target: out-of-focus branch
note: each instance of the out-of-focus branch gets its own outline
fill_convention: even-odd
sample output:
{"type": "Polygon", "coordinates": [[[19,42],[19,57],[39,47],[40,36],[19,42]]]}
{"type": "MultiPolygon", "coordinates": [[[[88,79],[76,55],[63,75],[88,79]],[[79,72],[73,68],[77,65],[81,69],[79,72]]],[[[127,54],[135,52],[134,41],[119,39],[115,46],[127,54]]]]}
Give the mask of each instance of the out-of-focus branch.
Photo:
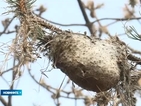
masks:
{"type": "Polygon", "coordinates": [[[68,27],[66,26],[86,26],[86,24],[63,24],[55,22],[45,19],[46,20],[51,23],[56,25],[68,27]]]}
{"type": "Polygon", "coordinates": [[[0,72],[0,76],[4,75],[3,74],[8,72],[12,70],[13,68],[14,67],[11,68],[6,70],[2,72],[0,72]]]}
{"type": "Polygon", "coordinates": [[[129,20],[127,21],[132,20],[140,20],[141,18],[141,17],[137,17],[133,18],[129,18],[131,19],[127,18],[104,18],[98,19],[92,22],[93,23],[104,20],[112,20],[121,21],[125,21],[129,20]]]}
{"type": "Polygon", "coordinates": [[[7,29],[12,22],[16,16],[13,16],[11,19],[4,28],[4,29],[1,33],[0,31],[0,36],[4,33],[5,33],[7,29]]]}
{"type": "Polygon", "coordinates": [[[49,85],[44,82],[42,82],[42,83],[36,80],[33,75],[32,75],[30,70],[28,70],[29,74],[34,81],[39,85],[44,88],[52,94],[52,98],[53,98],[55,105],[56,103],[56,105],[60,102],[58,101],[60,97],[69,99],[78,100],[83,100],[86,98],[82,96],[83,97],[79,97],[79,93],[83,90],[82,89],[77,91],[76,89],[73,89],[74,92],[70,91],[66,91],[62,89],[60,91],[60,88],[55,88],[49,85]],[[73,94],[74,94],[74,97],[71,97],[68,95],[73,94]],[[67,96],[62,95],[61,93],[63,93],[67,95],[67,96]]]}
{"type": "Polygon", "coordinates": [[[8,106],[7,102],[5,100],[2,96],[0,96],[0,100],[1,102],[4,106],[8,106]]]}
{"type": "MultiPolygon", "coordinates": [[[[131,19],[123,18],[104,18],[98,19],[90,23],[92,23],[93,24],[99,21],[110,20],[116,20],[114,22],[110,23],[107,25],[105,26],[109,26],[119,21],[125,21],[129,20],[127,21],[131,20],[129,21],[134,20],[140,20],[141,18],[141,17],[136,17],[138,18],[129,18],[131,19]]],[[[51,23],[56,25],[68,27],[71,26],[88,26],[85,24],[78,23],[74,24],[63,24],[56,22],[48,20],[42,17],[41,18],[51,23]]]]}
{"type": "Polygon", "coordinates": [[[12,70],[18,66],[17,64],[16,66],[15,66],[4,71],[0,72],[0,76],[1,76],[6,73],[12,70]]]}
{"type": "Polygon", "coordinates": [[[52,96],[51,96],[56,106],[60,106],[60,101],[59,100],[60,94],[60,90],[59,93],[57,93],[58,91],[56,88],[55,91],[50,90],[52,89],[51,86],[44,83],[43,84],[37,81],[31,73],[31,70],[28,70],[29,74],[34,81],[39,85],[44,88],[52,94],[52,96]]]}
{"type": "Polygon", "coordinates": [[[85,20],[87,26],[91,34],[94,35],[95,33],[93,23],[91,23],[89,19],[85,10],[85,8],[81,0],[77,0],[82,13],[85,20]]]}
{"type": "Polygon", "coordinates": [[[135,50],[135,49],[128,46],[128,47],[132,52],[132,53],[141,55],[141,51],[135,50]]]}
{"type": "MultiPolygon", "coordinates": [[[[59,90],[56,88],[54,88],[49,85],[46,85],[48,84],[38,82],[31,73],[31,71],[28,71],[30,76],[31,76],[31,77],[36,83],[44,88],[49,91],[49,92],[54,94],[54,92],[52,91],[53,90],[59,90]],[[51,90],[50,89],[51,89],[53,89],[51,90]]],[[[61,89],[62,92],[66,93],[68,92],[66,92],[62,90],[61,89]]]]}
{"type": "MultiPolygon", "coordinates": [[[[11,83],[10,90],[13,90],[14,85],[14,81],[16,77],[18,70],[18,68],[14,68],[12,72],[12,79],[11,83]]],[[[12,106],[12,96],[8,96],[8,106],[12,106]]],[[[13,63],[13,67],[17,66],[15,64],[15,59],[14,57],[13,63]]]]}
{"type": "Polygon", "coordinates": [[[137,63],[137,64],[141,65],[141,58],[139,58],[135,56],[130,54],[130,55],[127,56],[128,59],[132,61],[137,63]]]}

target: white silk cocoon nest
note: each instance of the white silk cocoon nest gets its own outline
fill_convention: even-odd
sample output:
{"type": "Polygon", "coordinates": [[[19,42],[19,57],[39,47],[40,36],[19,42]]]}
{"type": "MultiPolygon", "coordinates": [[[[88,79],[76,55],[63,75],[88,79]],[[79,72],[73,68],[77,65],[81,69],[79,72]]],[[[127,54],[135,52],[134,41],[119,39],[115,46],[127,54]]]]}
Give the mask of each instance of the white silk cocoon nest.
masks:
{"type": "Polygon", "coordinates": [[[58,68],[64,73],[75,83],[81,87],[87,90],[90,90],[96,92],[104,91],[116,86],[120,78],[120,74],[121,70],[118,63],[119,63],[123,65],[127,64],[127,52],[126,45],[116,37],[111,38],[106,40],[102,40],[94,38],[92,39],[85,35],[79,34],[67,33],[65,34],[58,34],[52,37],[53,38],[47,41],[49,46],[49,54],[48,54],[52,59],[54,63],[54,65],[58,68]]]}

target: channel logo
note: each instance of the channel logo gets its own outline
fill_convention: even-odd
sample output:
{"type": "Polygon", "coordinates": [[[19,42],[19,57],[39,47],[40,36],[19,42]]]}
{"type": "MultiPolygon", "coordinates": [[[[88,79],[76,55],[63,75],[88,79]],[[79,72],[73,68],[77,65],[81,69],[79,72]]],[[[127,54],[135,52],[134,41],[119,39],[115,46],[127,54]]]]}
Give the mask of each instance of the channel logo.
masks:
{"type": "Polygon", "coordinates": [[[22,90],[1,90],[0,93],[0,95],[5,96],[21,96],[22,94],[22,90]]]}

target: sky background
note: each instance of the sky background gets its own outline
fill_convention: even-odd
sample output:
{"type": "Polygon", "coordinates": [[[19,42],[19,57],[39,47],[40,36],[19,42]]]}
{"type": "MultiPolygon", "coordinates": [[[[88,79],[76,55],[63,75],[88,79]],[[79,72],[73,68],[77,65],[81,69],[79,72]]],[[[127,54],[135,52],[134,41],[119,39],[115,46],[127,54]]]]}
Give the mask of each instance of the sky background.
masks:
{"type": "MultiPolygon", "coordinates": [[[[37,0],[34,5],[33,10],[37,9],[40,5],[42,5],[47,8],[47,12],[43,13],[43,17],[47,19],[58,23],[65,24],[74,24],[72,23],[84,24],[85,22],[84,20],[78,4],[76,0],[37,0]]],[[[21,77],[19,81],[18,86],[15,85],[15,89],[22,89],[23,93],[23,95],[21,96],[17,96],[13,97],[13,106],[24,106],[33,106],[31,105],[35,104],[38,106],[55,106],[51,98],[50,100],[50,93],[49,93],[44,89],[38,85],[31,79],[26,70],[25,70],[22,77],[21,77]]],[[[95,4],[101,3],[105,3],[104,7],[96,11],[98,18],[119,18],[123,17],[123,8],[126,2],[127,5],[127,0],[95,0],[95,4]]],[[[52,85],[54,87],[59,88],[62,81],[65,75],[58,69],[55,69],[50,72],[46,73],[49,78],[44,78],[47,83],[52,85]]],[[[124,33],[124,27],[125,23],[126,23],[127,27],[128,25],[132,26],[133,25],[137,30],[140,34],[140,24],[136,21],[129,22],[120,22],[110,26],[108,29],[113,35],[118,34],[124,33]]],[[[31,66],[32,69],[32,73],[39,82],[41,75],[40,69],[42,69],[47,66],[48,62],[47,58],[43,59],[40,59],[31,66]]],[[[6,12],[7,10],[6,5],[7,7],[7,5],[4,0],[0,0],[0,20],[3,20],[8,17],[13,17],[9,14],[3,15],[2,13],[6,12]]],[[[67,27],[57,26],[64,30],[70,29],[74,32],[78,32],[83,33],[86,31],[88,35],[90,34],[87,28],[78,26],[74,27],[67,27]]],[[[121,36],[120,39],[126,41],[127,44],[136,49],[140,50],[139,43],[138,41],[134,41],[130,39],[129,40],[127,36],[121,36]]],[[[5,43],[12,40],[14,37],[13,33],[8,35],[2,35],[0,38],[0,44],[5,43]]],[[[74,106],[74,102],[73,100],[65,99],[67,100],[62,99],[62,105],[60,106],[74,106]]],[[[0,76],[0,89],[8,89],[8,86],[0,76]]],[[[9,85],[11,82],[11,73],[4,74],[4,78],[8,81],[9,85]]],[[[136,15],[140,17],[140,4],[139,4],[135,7],[136,9],[136,15]]],[[[9,61],[6,68],[8,68],[12,67],[11,61],[9,61]]],[[[94,95],[93,93],[89,91],[85,91],[85,93],[92,96],[94,95]]],[[[105,25],[112,21],[102,21],[102,25],[105,25]]],[[[81,101],[76,103],[79,106],[83,106],[83,102],[81,101]]],[[[1,61],[5,59],[5,58],[1,53],[0,58],[1,61]]],[[[2,26],[0,23],[0,31],[2,31],[2,26]]],[[[139,101],[137,105],[138,106],[140,106],[141,104],[139,101]]],[[[12,24],[9,28],[13,28],[12,24]]],[[[7,96],[3,97],[7,100],[7,96]]],[[[88,0],[82,0],[85,2],[88,0]]],[[[95,19],[91,19],[92,22],[95,19]]],[[[16,19],[14,22],[18,22],[16,19]]],[[[2,61],[0,64],[2,67],[2,61]]],[[[89,11],[86,12],[89,14],[89,11]]],[[[0,106],[2,106],[1,102],[0,106]]]]}

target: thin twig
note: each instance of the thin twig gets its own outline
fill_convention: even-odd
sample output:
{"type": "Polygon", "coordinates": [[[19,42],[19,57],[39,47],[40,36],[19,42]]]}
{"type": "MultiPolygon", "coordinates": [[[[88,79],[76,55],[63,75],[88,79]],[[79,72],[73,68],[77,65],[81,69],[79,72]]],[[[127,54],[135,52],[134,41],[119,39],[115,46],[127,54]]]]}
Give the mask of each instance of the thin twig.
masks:
{"type": "Polygon", "coordinates": [[[63,24],[52,21],[45,19],[47,21],[51,23],[56,25],[68,27],[71,26],[86,26],[86,24],[63,24]]]}
{"type": "Polygon", "coordinates": [[[129,20],[127,21],[133,20],[137,20],[141,19],[141,17],[137,17],[135,18],[104,18],[98,19],[92,22],[93,23],[104,20],[111,20],[122,21],[126,21],[129,20]]]}
{"type": "Polygon", "coordinates": [[[15,66],[13,67],[1,72],[0,75],[1,76],[6,73],[12,70],[16,67],[18,66],[15,66]]]}
{"type": "MultiPolygon", "coordinates": [[[[115,21],[105,26],[108,26],[112,24],[117,22],[118,21],[128,21],[126,20],[130,21],[133,20],[137,20],[141,19],[141,17],[136,17],[138,18],[129,18],[131,19],[123,18],[104,18],[98,19],[90,23],[93,23],[91,24],[98,22],[98,21],[111,20],[115,20],[115,21]]],[[[53,24],[57,24],[56,25],[69,27],[70,26],[88,26],[85,24],[78,23],[74,24],[63,24],[52,21],[46,19],[41,17],[43,19],[53,24]]]]}
{"type": "Polygon", "coordinates": [[[132,61],[137,63],[137,64],[141,65],[141,58],[139,58],[135,56],[130,54],[130,55],[127,56],[128,59],[132,61]]]}
{"type": "Polygon", "coordinates": [[[0,36],[4,33],[5,33],[8,28],[16,16],[13,16],[7,25],[5,26],[3,31],[1,33],[0,31],[0,36]]]}
{"type": "Polygon", "coordinates": [[[135,49],[128,46],[128,47],[132,52],[132,53],[136,54],[140,54],[141,56],[141,51],[135,50],[135,49]]]}
{"type": "MultiPolygon", "coordinates": [[[[14,68],[16,69],[12,71],[12,79],[11,83],[10,90],[13,90],[14,84],[14,80],[15,80],[18,69],[19,68],[14,68]]],[[[12,106],[12,96],[8,96],[8,106],[12,106]]],[[[15,59],[14,57],[13,63],[13,67],[15,67],[15,59]]]]}
{"type": "Polygon", "coordinates": [[[1,102],[4,106],[8,106],[7,102],[5,100],[2,96],[0,96],[0,100],[1,102]]]}
{"type": "Polygon", "coordinates": [[[89,19],[85,10],[85,8],[81,0],[77,0],[82,13],[85,20],[87,26],[91,34],[94,35],[95,33],[93,26],[93,22],[92,24],[89,19]]]}

